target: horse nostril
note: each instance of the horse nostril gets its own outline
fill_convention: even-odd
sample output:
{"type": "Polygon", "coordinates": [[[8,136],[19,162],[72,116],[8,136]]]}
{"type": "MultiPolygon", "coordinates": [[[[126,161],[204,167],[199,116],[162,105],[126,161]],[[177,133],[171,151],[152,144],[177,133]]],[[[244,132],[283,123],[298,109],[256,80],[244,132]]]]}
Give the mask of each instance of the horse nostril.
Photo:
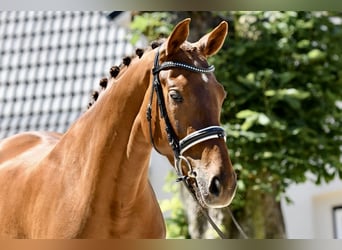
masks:
{"type": "Polygon", "coordinates": [[[211,181],[209,188],[209,192],[214,195],[217,196],[219,196],[221,188],[221,185],[219,179],[216,177],[214,177],[211,181]]]}

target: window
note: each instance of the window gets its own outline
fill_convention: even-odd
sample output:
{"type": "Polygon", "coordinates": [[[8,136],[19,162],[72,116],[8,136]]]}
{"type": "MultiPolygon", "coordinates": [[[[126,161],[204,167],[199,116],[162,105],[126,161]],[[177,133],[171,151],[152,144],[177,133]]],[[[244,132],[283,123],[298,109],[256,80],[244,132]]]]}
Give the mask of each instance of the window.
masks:
{"type": "Polygon", "coordinates": [[[333,207],[333,218],[334,234],[334,238],[337,239],[342,239],[342,204],[341,206],[337,206],[333,207]]]}

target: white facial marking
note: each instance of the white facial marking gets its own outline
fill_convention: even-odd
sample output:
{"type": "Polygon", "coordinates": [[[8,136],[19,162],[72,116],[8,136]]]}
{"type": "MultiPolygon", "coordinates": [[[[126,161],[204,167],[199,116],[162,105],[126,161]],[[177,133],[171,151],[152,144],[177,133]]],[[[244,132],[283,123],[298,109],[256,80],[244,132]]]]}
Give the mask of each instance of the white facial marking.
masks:
{"type": "Polygon", "coordinates": [[[208,78],[206,74],[203,73],[202,72],[201,77],[204,82],[208,82],[208,78]]]}

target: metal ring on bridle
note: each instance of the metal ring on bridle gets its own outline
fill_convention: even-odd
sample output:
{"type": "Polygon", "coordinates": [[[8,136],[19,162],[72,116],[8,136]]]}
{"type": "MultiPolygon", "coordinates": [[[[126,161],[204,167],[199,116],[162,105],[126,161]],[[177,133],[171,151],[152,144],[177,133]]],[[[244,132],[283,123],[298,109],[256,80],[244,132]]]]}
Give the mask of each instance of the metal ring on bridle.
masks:
{"type": "Polygon", "coordinates": [[[218,126],[211,126],[200,130],[198,130],[186,136],[186,137],[179,141],[179,145],[180,153],[177,159],[175,156],[175,164],[177,172],[180,177],[182,176],[186,176],[190,178],[196,178],[196,174],[193,170],[191,165],[187,158],[183,156],[183,153],[192,147],[198,144],[207,140],[218,138],[222,138],[226,140],[225,132],[223,128],[218,126]],[[185,163],[189,170],[187,174],[185,175],[184,174],[181,167],[182,159],[185,163]]]}
{"type": "Polygon", "coordinates": [[[177,158],[175,158],[175,163],[176,171],[178,175],[177,181],[183,181],[183,180],[191,178],[196,179],[197,175],[195,171],[193,170],[192,166],[187,158],[181,155],[177,158]],[[188,170],[186,174],[183,174],[182,165],[182,161],[184,161],[185,162],[187,167],[188,167],[188,170]]]}

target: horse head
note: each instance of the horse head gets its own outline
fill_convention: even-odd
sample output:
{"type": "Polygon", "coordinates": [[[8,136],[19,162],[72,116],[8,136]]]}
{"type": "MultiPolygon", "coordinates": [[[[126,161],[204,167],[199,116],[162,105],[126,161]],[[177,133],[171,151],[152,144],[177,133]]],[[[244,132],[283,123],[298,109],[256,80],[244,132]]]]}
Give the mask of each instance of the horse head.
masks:
{"type": "Polygon", "coordinates": [[[215,67],[208,65],[207,58],[216,54],[222,46],[228,31],[228,26],[227,22],[222,22],[213,30],[194,43],[186,41],[188,36],[190,19],[185,19],[176,26],[169,37],[158,48],[154,49],[155,59],[154,58],[153,81],[149,105],[147,112],[150,124],[150,133],[152,142],[156,149],[162,154],[166,156],[175,167],[179,175],[184,178],[201,204],[207,207],[223,207],[229,205],[235,195],[236,185],[236,175],[229,157],[224,131],[220,126],[220,118],[221,108],[226,95],[224,88],[217,80],[213,72],[215,67]],[[153,100],[154,90],[157,96],[153,100]]]}

